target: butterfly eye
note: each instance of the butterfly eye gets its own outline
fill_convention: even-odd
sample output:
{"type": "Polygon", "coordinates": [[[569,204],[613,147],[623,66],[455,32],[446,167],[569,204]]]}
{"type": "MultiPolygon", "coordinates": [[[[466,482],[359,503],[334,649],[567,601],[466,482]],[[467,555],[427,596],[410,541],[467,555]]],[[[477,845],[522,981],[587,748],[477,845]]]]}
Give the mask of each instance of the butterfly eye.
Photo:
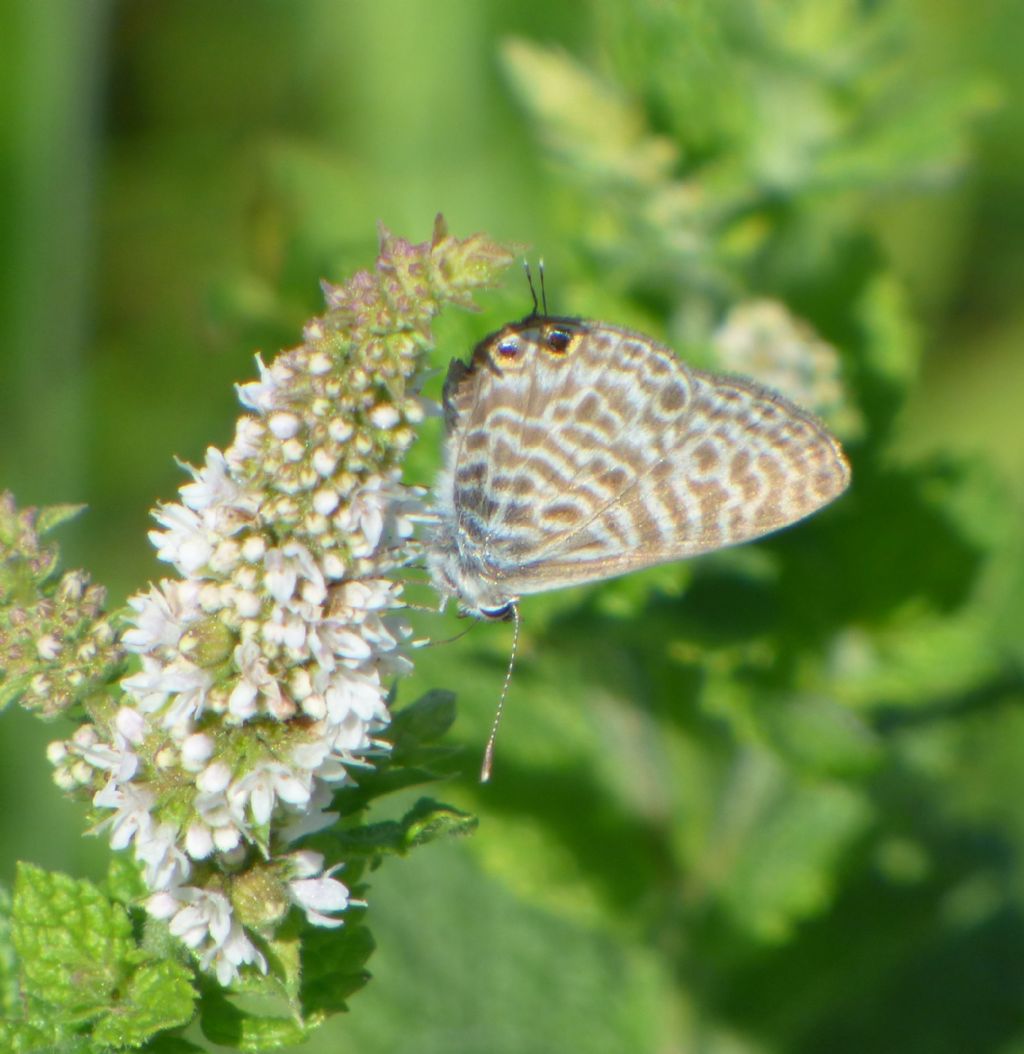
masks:
{"type": "Polygon", "coordinates": [[[503,340],[498,344],[496,349],[499,355],[505,358],[513,358],[518,354],[519,348],[519,343],[518,339],[511,337],[503,340]]]}
{"type": "Polygon", "coordinates": [[[479,612],[483,619],[490,621],[508,621],[512,616],[513,604],[510,602],[498,608],[487,609],[482,607],[479,612]]]}
{"type": "Polygon", "coordinates": [[[562,353],[566,351],[571,341],[571,336],[569,332],[561,329],[553,329],[547,333],[546,338],[547,344],[550,350],[557,353],[562,353]]]}

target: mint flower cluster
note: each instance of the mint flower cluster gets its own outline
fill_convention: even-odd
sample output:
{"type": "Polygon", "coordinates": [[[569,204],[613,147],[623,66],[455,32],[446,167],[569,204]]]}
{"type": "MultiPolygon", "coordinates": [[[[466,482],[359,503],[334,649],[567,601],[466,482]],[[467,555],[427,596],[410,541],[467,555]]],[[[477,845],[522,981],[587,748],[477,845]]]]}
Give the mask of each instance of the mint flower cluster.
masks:
{"type": "Polygon", "coordinates": [[[855,437],[861,430],[859,414],[847,397],[839,352],[779,301],[755,299],[740,302],[731,309],[713,336],[714,349],[721,367],[731,373],[747,375],[793,399],[797,404],[819,414],[843,437],[855,437]]]}
{"type": "Polygon", "coordinates": [[[401,585],[390,576],[418,554],[413,532],[423,493],[400,484],[400,463],[429,407],[418,394],[431,319],[446,302],[471,307],[470,292],[512,261],[508,252],[480,236],[456,241],[439,221],[431,242],[415,246],[384,233],[376,272],[361,272],[343,286],[325,286],[327,312],[304,327],[303,342],[266,365],[258,358],[258,379],[237,388],[244,413],[226,450],[210,449],[175,503],[157,507],[151,542],[175,573],[131,598],[121,645],[139,661],[114,692],[90,702],[90,721],[48,750],[59,786],[91,793],[99,824],[114,848],[133,852],[148,892],[146,910],[195,952],[201,965],[228,985],[246,965],[268,971],[261,938],[268,938],[293,905],[317,926],[339,926],[352,895],[320,853],[294,847],[297,839],[333,824],[332,796],[388,752],[388,694],[393,680],[410,669],[401,585]]]}

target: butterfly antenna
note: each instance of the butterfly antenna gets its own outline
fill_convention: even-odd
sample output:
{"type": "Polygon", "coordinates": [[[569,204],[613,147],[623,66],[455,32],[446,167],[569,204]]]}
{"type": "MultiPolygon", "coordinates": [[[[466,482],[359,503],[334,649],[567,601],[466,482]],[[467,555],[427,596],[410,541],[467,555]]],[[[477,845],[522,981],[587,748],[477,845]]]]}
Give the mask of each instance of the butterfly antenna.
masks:
{"type": "Polygon", "coordinates": [[[524,258],[523,264],[532,300],[532,309],[530,317],[534,317],[538,315],[538,299],[532,276],[530,265],[528,260],[524,258]]]}
{"type": "Polygon", "coordinates": [[[538,262],[538,267],[541,291],[541,302],[544,315],[548,316],[548,308],[546,296],[545,274],[544,261],[542,257],[538,262]]]}
{"type": "Polygon", "coordinates": [[[476,622],[451,637],[439,640],[430,638],[426,638],[422,642],[414,641],[413,645],[419,647],[430,647],[446,645],[450,645],[460,640],[472,630],[476,624],[476,622]]]}
{"type": "Polygon", "coordinates": [[[484,754],[480,775],[480,782],[485,783],[489,781],[491,775],[496,738],[510,684],[518,647],[520,628],[520,618],[517,605],[513,605],[511,609],[513,618],[513,635],[512,648],[508,666],[501,693],[484,754]]]}

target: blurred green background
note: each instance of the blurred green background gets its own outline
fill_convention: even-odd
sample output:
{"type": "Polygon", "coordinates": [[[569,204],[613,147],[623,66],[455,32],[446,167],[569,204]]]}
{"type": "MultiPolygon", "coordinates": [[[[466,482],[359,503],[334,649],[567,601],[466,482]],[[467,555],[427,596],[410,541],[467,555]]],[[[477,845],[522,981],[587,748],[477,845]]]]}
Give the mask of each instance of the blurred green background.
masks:
{"type": "MultiPolygon", "coordinates": [[[[84,501],[90,512],[63,535],[67,559],[107,584],[114,604],[161,571],[145,540],[149,509],[183,481],[173,456],[195,463],[230,439],[236,408],[232,384],[253,375],[252,353],[290,345],[320,304],[317,282],[372,263],[378,219],[404,238],[425,240],[438,210],[460,237],[480,228],[545,257],[552,309],[637,325],[710,362],[714,325],[746,298],[779,297],[839,349],[858,426],[848,431],[855,486],[832,511],[774,540],[609,585],[530,599],[492,786],[479,788],[474,775],[509,653],[509,627],[483,625],[456,643],[424,651],[402,701],[433,685],[458,692],[466,774],[437,793],[482,818],[474,839],[431,846],[372,875],[373,981],[307,1050],[443,1052],[1024,1052],[1024,419],[1024,197],[1023,22],[1014,0],[849,2],[593,0],[582,2],[183,0],[0,0],[0,483],[25,504],[84,501]]],[[[105,869],[101,843],[79,838],[82,815],[50,784],[42,747],[59,730],[9,712],[0,742],[1,881],[10,882],[16,858],[95,877],[105,869]]],[[[438,324],[438,367],[530,304],[518,274],[474,316],[446,317],[438,324]]],[[[428,483],[438,459],[436,428],[412,458],[410,479],[428,483]]],[[[461,624],[423,616],[419,628],[443,639],[461,624]]]]}

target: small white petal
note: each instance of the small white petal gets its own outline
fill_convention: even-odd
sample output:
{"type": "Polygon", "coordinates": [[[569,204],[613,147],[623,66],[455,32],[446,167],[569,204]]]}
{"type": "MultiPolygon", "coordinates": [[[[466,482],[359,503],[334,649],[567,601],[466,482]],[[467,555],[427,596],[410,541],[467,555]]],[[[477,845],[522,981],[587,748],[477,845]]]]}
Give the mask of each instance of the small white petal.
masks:
{"type": "Polygon", "coordinates": [[[268,425],[272,434],[279,440],[287,440],[297,435],[301,426],[301,419],[293,413],[283,412],[272,413],[268,421],[268,425]]]}

